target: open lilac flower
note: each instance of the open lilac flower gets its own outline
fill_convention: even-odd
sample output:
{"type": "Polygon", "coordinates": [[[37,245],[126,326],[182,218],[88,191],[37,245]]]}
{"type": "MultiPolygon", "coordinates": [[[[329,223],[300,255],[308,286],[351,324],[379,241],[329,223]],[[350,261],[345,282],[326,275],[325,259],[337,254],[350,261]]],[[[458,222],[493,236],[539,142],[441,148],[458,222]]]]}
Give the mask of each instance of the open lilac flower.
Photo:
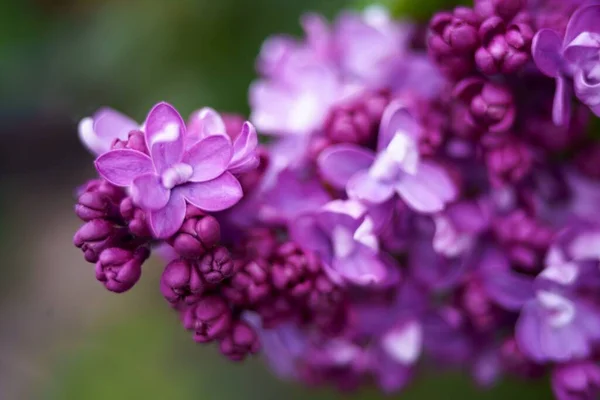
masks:
{"type": "Polygon", "coordinates": [[[565,124],[570,115],[571,90],[569,80],[573,79],[575,93],[580,100],[589,107],[596,115],[600,116],[600,27],[597,22],[600,17],[600,4],[591,4],[580,8],[572,15],[563,38],[556,32],[550,29],[542,29],[534,36],[532,51],[534,60],[539,69],[546,75],[556,79],[556,88],[553,117],[555,124],[565,124]]]}
{"type": "Polygon", "coordinates": [[[419,126],[403,104],[397,102],[391,104],[385,112],[379,136],[379,153],[375,154],[368,150],[354,145],[343,145],[331,146],[320,155],[318,162],[321,174],[334,187],[347,189],[349,197],[374,204],[381,204],[397,194],[413,209],[420,212],[429,213],[442,211],[446,204],[454,200],[457,194],[456,186],[444,169],[435,163],[420,159],[417,144],[419,126]]]}
{"type": "Polygon", "coordinates": [[[393,284],[398,278],[393,263],[379,255],[377,237],[372,233],[373,222],[366,213],[366,208],[356,201],[334,201],[325,205],[318,212],[300,216],[292,225],[292,236],[296,242],[304,246],[307,250],[316,252],[324,262],[325,270],[334,282],[358,285],[386,285],[393,284]]]}
{"type": "Polygon", "coordinates": [[[124,115],[110,108],[102,108],[95,113],[92,117],[86,117],[79,122],[78,130],[80,139],[89,150],[96,155],[100,155],[110,150],[113,143],[116,139],[126,140],[130,132],[141,128],[135,121],[124,115]]]}
{"type": "MultiPolygon", "coordinates": [[[[207,136],[186,150],[184,146],[186,129],[181,117],[173,107],[165,103],[159,103],[149,113],[145,127],[146,140],[151,156],[129,149],[113,150],[103,154],[96,161],[96,167],[101,176],[116,186],[129,187],[135,203],[149,212],[149,222],[154,235],[159,238],[165,238],[175,233],[183,223],[186,209],[186,201],[201,209],[208,211],[219,211],[230,207],[239,201],[242,196],[241,186],[235,177],[227,170],[233,157],[233,146],[226,135],[215,135],[207,136]]],[[[248,132],[252,129],[250,125],[245,125],[248,132]]]]}

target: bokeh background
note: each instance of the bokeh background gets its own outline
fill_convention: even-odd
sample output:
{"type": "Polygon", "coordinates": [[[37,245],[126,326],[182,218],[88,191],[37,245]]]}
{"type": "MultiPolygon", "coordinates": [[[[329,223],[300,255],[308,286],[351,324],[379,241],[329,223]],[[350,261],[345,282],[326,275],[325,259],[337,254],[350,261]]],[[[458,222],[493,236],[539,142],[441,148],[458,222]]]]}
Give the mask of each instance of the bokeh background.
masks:
{"type": "MultiPolygon", "coordinates": [[[[159,262],[148,264],[141,282],[132,292],[117,296],[106,291],[94,279],[93,268],[70,243],[79,223],[72,212],[74,187],[93,175],[91,157],[79,144],[75,130],[78,120],[107,104],[141,121],[152,104],[165,99],[173,104],[185,115],[206,104],[220,110],[247,113],[246,92],[254,74],[254,60],[264,37],[277,32],[300,33],[298,18],[305,11],[319,11],[330,17],[341,9],[368,1],[330,0],[2,0],[0,8],[0,399],[82,400],[159,399],[331,399],[352,397],[327,390],[311,390],[273,377],[259,359],[237,365],[224,361],[214,350],[194,344],[158,293],[159,262]]],[[[551,399],[547,382],[532,385],[519,382],[504,382],[488,392],[480,392],[462,375],[435,375],[418,381],[401,396],[405,399],[551,399]]],[[[411,15],[424,19],[438,6],[451,7],[452,0],[386,0],[397,15],[411,15]]],[[[379,398],[376,392],[367,390],[351,396],[367,400],[379,398]]]]}

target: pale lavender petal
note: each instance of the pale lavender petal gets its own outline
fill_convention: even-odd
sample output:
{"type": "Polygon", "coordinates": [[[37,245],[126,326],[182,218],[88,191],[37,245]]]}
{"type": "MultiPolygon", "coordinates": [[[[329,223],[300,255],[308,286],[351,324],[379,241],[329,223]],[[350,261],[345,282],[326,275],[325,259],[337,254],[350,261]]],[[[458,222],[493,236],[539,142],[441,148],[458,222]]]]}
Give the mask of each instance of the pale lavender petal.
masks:
{"type": "Polygon", "coordinates": [[[176,233],[183,223],[186,211],[186,204],[184,198],[176,191],[172,191],[171,196],[166,206],[159,210],[149,212],[149,217],[150,227],[155,238],[162,239],[167,238],[176,233]]]}
{"type": "Polygon", "coordinates": [[[378,144],[377,146],[378,150],[382,150],[386,148],[394,136],[398,133],[402,133],[407,135],[414,140],[417,141],[420,135],[421,128],[409,110],[406,104],[401,101],[397,100],[389,104],[385,110],[382,118],[379,133],[378,144]]]}
{"type": "MultiPolygon", "coordinates": [[[[600,115],[597,110],[600,106],[600,79],[589,79],[584,71],[580,70],[574,75],[574,82],[575,92],[577,96],[582,102],[591,107],[596,115],[600,115]]],[[[598,71],[597,73],[600,75],[600,60],[597,67],[598,71]]],[[[600,53],[600,48],[598,48],[598,52],[600,53]]]]}
{"type": "Polygon", "coordinates": [[[556,86],[553,107],[553,121],[555,125],[561,126],[567,124],[571,115],[571,96],[572,90],[568,81],[562,76],[558,76],[556,79],[556,86]]]}
{"type": "Polygon", "coordinates": [[[236,178],[230,172],[225,172],[220,176],[212,180],[204,182],[190,183],[176,187],[173,191],[176,191],[182,194],[188,202],[201,209],[207,211],[219,211],[224,210],[233,206],[242,198],[243,194],[241,186],[236,178]]]}
{"type": "Polygon", "coordinates": [[[342,144],[329,147],[320,154],[317,162],[321,176],[329,183],[338,189],[344,189],[353,175],[362,170],[367,170],[373,162],[375,157],[372,152],[361,147],[349,144],[342,144]]]}
{"type": "Polygon", "coordinates": [[[289,226],[290,232],[290,237],[304,249],[317,253],[326,263],[330,263],[332,256],[332,247],[328,236],[320,229],[315,216],[311,215],[304,215],[293,220],[289,226]]]}
{"type": "Polygon", "coordinates": [[[483,256],[481,263],[480,270],[482,274],[482,282],[488,295],[494,301],[499,305],[508,310],[517,311],[521,309],[525,303],[533,298],[533,279],[527,276],[515,272],[511,269],[507,259],[503,255],[495,251],[491,252],[487,251],[483,256]]]}
{"type": "Polygon", "coordinates": [[[589,32],[583,32],[564,48],[564,56],[566,60],[583,68],[587,61],[595,59],[600,51],[600,34],[592,34],[589,32]]]}
{"type": "Polygon", "coordinates": [[[370,176],[366,169],[355,174],[349,181],[347,185],[347,193],[350,198],[374,204],[380,204],[390,199],[394,194],[395,189],[393,184],[385,182],[382,182],[370,176]]]}
{"type": "Polygon", "coordinates": [[[95,160],[95,165],[97,170],[100,175],[109,182],[115,185],[124,187],[132,184],[133,180],[139,176],[153,172],[153,168],[152,161],[149,157],[142,153],[134,150],[123,149],[113,150],[103,154],[95,160]]]}
{"type": "Polygon", "coordinates": [[[253,125],[246,121],[243,126],[240,135],[235,140],[233,146],[233,155],[228,168],[232,173],[240,173],[246,171],[251,167],[255,167],[258,162],[255,152],[258,142],[256,131],[253,125]]]}
{"type": "Polygon", "coordinates": [[[368,286],[379,285],[383,283],[388,275],[387,266],[381,261],[373,250],[365,246],[359,245],[356,251],[347,257],[343,258],[333,258],[332,268],[346,280],[358,286],[368,286]]]}
{"type": "Polygon", "coordinates": [[[552,77],[557,77],[561,74],[562,58],[562,40],[558,33],[549,29],[542,29],[535,34],[532,44],[532,56],[537,67],[546,75],[552,77]]]}
{"type": "Polygon", "coordinates": [[[99,138],[93,128],[94,122],[92,117],[86,117],[81,120],[78,125],[78,134],[81,141],[86,147],[90,152],[96,155],[100,155],[110,150],[111,145],[112,141],[104,140],[104,138],[99,138]]]}
{"type": "Polygon", "coordinates": [[[145,133],[147,146],[150,151],[155,168],[159,174],[174,164],[180,162],[183,155],[184,147],[185,125],[183,120],[178,112],[170,105],[166,103],[159,103],[153,107],[148,116],[145,125],[145,133]]]}
{"type": "Polygon", "coordinates": [[[573,13],[567,26],[564,40],[564,44],[567,45],[583,32],[588,32],[598,34],[600,34],[600,25],[598,22],[600,19],[600,4],[594,4],[582,7],[581,7],[573,13]]]}
{"type": "Polygon", "coordinates": [[[219,135],[213,135],[204,138],[190,148],[183,156],[183,162],[190,165],[193,169],[193,174],[189,181],[194,182],[204,182],[215,178],[221,175],[227,168],[231,159],[233,148],[230,140],[227,136],[219,135]]]}
{"type": "Polygon", "coordinates": [[[134,179],[131,189],[131,195],[134,202],[143,209],[148,210],[159,210],[167,205],[170,197],[170,190],[167,189],[162,185],[160,177],[152,173],[148,174],[142,175],[134,179]]]}
{"type": "Polygon", "coordinates": [[[456,186],[445,170],[441,167],[431,163],[425,162],[420,164],[416,175],[411,175],[405,174],[396,185],[396,189],[401,198],[414,210],[425,213],[434,213],[443,210],[446,204],[455,199],[457,192],[456,186]]]}

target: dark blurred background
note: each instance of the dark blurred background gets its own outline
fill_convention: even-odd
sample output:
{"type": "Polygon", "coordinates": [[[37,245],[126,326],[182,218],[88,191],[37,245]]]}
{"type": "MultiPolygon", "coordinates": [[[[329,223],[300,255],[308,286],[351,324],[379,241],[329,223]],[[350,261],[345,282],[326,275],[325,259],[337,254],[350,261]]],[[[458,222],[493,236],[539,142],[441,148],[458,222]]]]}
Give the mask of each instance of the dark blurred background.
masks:
{"type": "MultiPolygon", "coordinates": [[[[72,212],[74,187],[93,176],[91,157],[78,142],[76,130],[78,120],[107,104],[141,121],[152,104],[162,100],[173,103],[184,116],[206,104],[223,111],[247,113],[247,88],[254,75],[254,60],[264,38],[276,32],[300,33],[298,18],[306,10],[319,11],[330,17],[344,7],[355,5],[346,0],[3,0],[0,5],[0,253],[0,399],[198,399],[331,399],[350,396],[324,390],[311,390],[276,379],[258,359],[237,366],[225,361],[212,349],[194,345],[158,292],[159,263],[147,266],[141,283],[131,292],[118,296],[110,294],[94,280],[93,268],[70,243],[79,223],[72,212]]],[[[511,382],[486,393],[479,392],[465,377],[445,375],[417,382],[403,397],[407,399],[461,398],[465,399],[550,398],[546,385],[534,386],[511,382]]],[[[396,13],[409,12],[423,19],[440,3],[448,5],[453,1],[427,0],[390,1],[396,13]]],[[[376,399],[377,394],[368,390],[355,395],[364,399],[376,399]]]]}

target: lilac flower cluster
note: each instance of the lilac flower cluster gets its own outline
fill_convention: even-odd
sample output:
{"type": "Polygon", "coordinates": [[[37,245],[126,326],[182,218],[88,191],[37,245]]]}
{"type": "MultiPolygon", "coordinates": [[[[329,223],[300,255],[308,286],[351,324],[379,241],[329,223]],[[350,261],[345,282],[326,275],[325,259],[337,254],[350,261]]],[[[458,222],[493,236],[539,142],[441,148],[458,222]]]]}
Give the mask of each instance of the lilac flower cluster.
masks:
{"type": "Polygon", "coordinates": [[[481,386],[489,386],[508,374],[535,380],[549,372],[557,399],[595,399],[600,390],[600,145],[587,133],[595,114],[600,116],[600,2],[543,0],[476,0],[472,8],[460,7],[433,15],[427,32],[414,23],[393,21],[381,7],[341,14],[331,25],[317,14],[303,16],[304,40],[278,35],[265,41],[257,61],[259,77],[250,87],[251,123],[236,115],[221,115],[207,107],[192,114],[187,124],[170,104],[157,103],[141,125],[111,109],[104,109],[79,124],[81,140],[97,157],[95,164],[99,177],[79,189],[76,213],[85,223],[73,238],[88,262],[96,263],[96,278],[113,292],[128,291],[141,277],[142,265],[155,248],[166,262],[159,289],[197,343],[217,343],[223,355],[237,362],[261,350],[279,376],[312,385],[332,385],[349,390],[374,381],[384,392],[395,392],[408,385],[423,365],[466,370],[481,386]],[[256,129],[271,139],[259,145],[256,129]]]}

